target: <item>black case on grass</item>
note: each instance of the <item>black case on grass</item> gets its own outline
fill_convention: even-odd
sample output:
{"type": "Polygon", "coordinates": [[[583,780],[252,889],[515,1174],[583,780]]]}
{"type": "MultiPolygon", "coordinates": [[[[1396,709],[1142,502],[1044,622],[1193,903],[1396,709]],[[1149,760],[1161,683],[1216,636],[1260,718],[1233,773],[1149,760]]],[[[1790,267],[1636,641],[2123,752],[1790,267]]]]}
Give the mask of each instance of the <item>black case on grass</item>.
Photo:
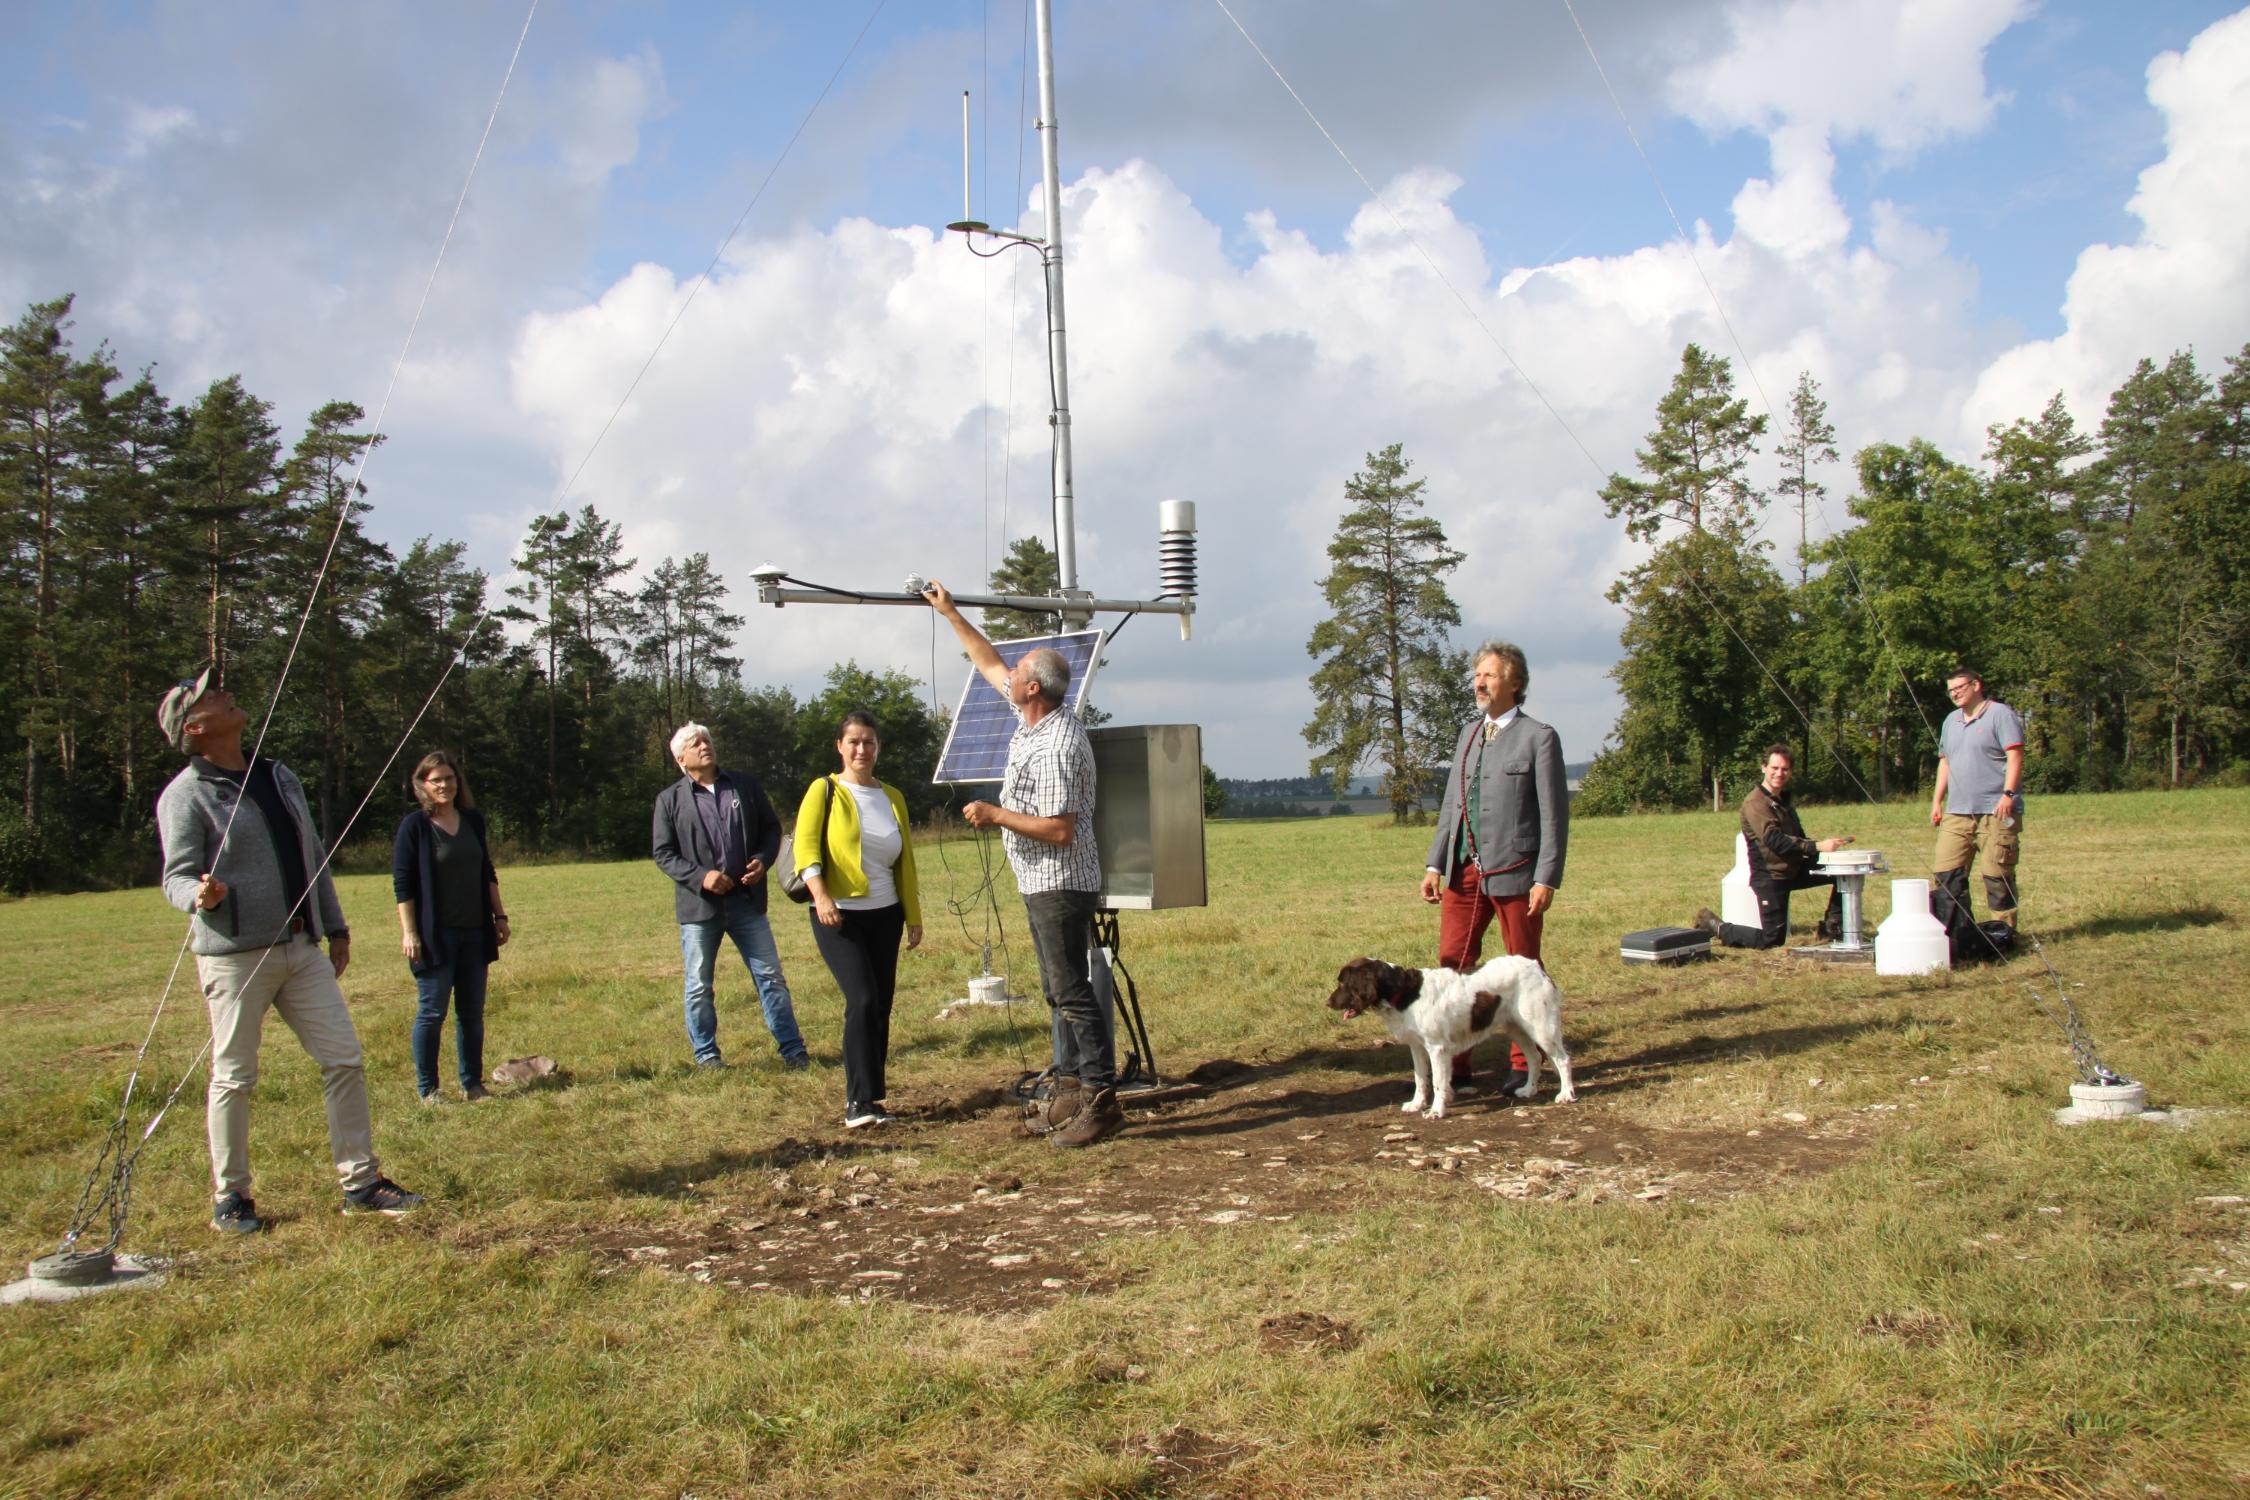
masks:
{"type": "Polygon", "coordinates": [[[1627,934],[1621,939],[1620,958],[1627,963],[1679,963],[1709,956],[1713,941],[1711,935],[1701,929],[1676,927],[1657,927],[1627,934]]]}

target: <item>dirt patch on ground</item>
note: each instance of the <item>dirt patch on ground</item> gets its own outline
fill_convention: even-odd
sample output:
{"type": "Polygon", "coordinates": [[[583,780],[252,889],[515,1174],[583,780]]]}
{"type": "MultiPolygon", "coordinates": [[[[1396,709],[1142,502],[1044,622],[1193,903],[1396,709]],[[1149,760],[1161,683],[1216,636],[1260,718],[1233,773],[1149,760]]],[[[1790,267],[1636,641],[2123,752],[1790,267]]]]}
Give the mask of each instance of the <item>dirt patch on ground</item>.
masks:
{"type": "MultiPolygon", "coordinates": [[[[964,1099],[893,1100],[904,1121],[881,1135],[786,1141],[752,1159],[751,1188],[703,1221],[595,1230],[557,1246],[591,1251],[607,1273],[643,1266],[726,1287],[862,1301],[889,1298],[935,1308],[988,1311],[1023,1307],[1116,1284],[1091,1251],[1105,1240],[1281,1222],[1334,1211],[1346,1182],[1363,1185],[1368,1167],[1416,1178],[1413,1193],[1658,1210],[1668,1203],[1737,1195],[1834,1167],[1854,1151],[1868,1117],[1784,1118],[1755,1133],[1650,1130],[1619,1120],[1595,1098],[1564,1107],[1483,1093],[1462,1099],[1442,1122],[1399,1113],[1409,1081],[1303,1083],[1287,1064],[1258,1066],[1219,1060],[1190,1075],[1207,1081],[1185,1095],[1133,1107],[1124,1137],[1066,1164],[1037,1141],[1022,1141],[1013,1169],[972,1180],[931,1177],[917,1152],[937,1153],[954,1131],[1013,1135],[1017,1109],[995,1090],[964,1099]]],[[[1336,1347],[1349,1329],[1266,1329],[1267,1336],[1302,1347],[1336,1347]]]]}

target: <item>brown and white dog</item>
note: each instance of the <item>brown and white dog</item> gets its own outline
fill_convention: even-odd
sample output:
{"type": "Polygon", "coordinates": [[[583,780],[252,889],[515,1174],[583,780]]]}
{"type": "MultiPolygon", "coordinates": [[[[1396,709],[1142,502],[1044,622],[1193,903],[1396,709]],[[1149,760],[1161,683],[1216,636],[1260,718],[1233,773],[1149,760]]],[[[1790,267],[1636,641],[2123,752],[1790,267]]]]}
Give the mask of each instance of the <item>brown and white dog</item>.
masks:
{"type": "Polygon", "coordinates": [[[1365,957],[1352,959],[1342,969],[1327,1005],[1351,1018],[1367,1010],[1378,1010],[1394,1035],[1407,1045],[1415,1071],[1415,1092],[1401,1112],[1421,1112],[1428,1118],[1443,1118],[1452,1097],[1451,1060],[1495,1032],[1505,1031],[1522,1048],[1526,1059],[1526,1081],[1514,1094],[1526,1100],[1538,1094],[1542,1055],[1553,1063],[1559,1079],[1557,1104],[1576,1099],[1571,1064],[1562,1036],[1560,992],[1541,964],[1533,959],[1503,955],[1466,974],[1447,969],[1409,969],[1365,957]]]}

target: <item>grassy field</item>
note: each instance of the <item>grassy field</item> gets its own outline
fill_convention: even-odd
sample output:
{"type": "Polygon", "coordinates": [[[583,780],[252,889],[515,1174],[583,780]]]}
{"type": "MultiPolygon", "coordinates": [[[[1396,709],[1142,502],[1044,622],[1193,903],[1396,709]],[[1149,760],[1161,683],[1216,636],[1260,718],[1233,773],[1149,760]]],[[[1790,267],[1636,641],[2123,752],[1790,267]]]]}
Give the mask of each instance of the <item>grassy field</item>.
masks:
{"type": "MultiPolygon", "coordinates": [[[[2042,799],[2026,824],[2025,909],[2106,1059],[2194,1123],[2057,1128],[2070,1062],[2030,991],[2038,961],[1909,982],[1737,953],[1681,972],[1621,966],[1617,936],[1715,905],[1732,819],[1709,815],[1581,822],[1546,942],[1579,1071],[1579,1102],[1518,1108],[1472,1097],[1443,1123],[1400,1116],[1408,1068],[1371,1017],[1350,1023],[1322,1008],[1338,964],[1359,952],[1427,962],[1435,917],[1413,897],[1426,832],[1361,819],[1212,825],[1208,909],[1124,917],[1124,943],[1166,1074],[1204,1067],[1211,1092],[1143,1113],[1114,1145],[1072,1156],[1014,1137],[996,1089],[1043,1056],[1045,1012],[936,1020],[978,965],[986,918],[934,909],[975,886],[976,846],[923,851],[931,942],[905,961],[891,1075],[909,1122],[873,1138],[842,1131],[837,996],[795,908],[775,922],[816,1067],[781,1071],[737,963],[720,970],[724,1075],[688,1068],[668,884],[646,863],[502,870],[519,934],[494,976],[487,1061],[540,1052],[565,1076],[475,1107],[416,1108],[406,1036],[413,1004],[384,879],[342,883],[361,942],[345,985],[362,1030],[385,1168],[432,1203],[399,1222],[338,1217],[314,1070],[281,1026],[268,1031],[252,1141],[270,1233],[240,1243],[211,1236],[198,1076],[143,1160],[126,1251],[174,1258],[168,1286],[0,1315],[0,1495],[987,1496],[1958,1495],[2242,1496],[2250,1480],[2250,936],[2250,792],[2042,799]]],[[[0,1223],[15,1264],[54,1249],[177,947],[183,923],[146,890],[0,905],[0,1223]]],[[[1812,813],[1919,874],[1930,831],[1905,805],[1812,813]]],[[[189,969],[151,1051],[161,1090],[207,1032],[189,969]]],[[[1018,903],[1005,894],[996,967],[1037,988],[1018,903]]]]}

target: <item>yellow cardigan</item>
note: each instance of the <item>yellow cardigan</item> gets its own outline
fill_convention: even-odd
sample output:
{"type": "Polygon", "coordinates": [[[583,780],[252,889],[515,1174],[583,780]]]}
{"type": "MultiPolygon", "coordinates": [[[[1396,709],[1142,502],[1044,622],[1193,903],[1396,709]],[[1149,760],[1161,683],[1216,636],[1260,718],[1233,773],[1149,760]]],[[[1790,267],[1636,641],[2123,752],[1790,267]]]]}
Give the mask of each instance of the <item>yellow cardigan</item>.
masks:
{"type": "MultiPolygon", "coordinates": [[[[799,870],[817,862],[823,866],[822,877],[831,899],[865,896],[870,886],[862,864],[861,826],[855,798],[838,783],[833,808],[829,814],[828,849],[820,849],[822,808],[832,789],[830,778],[824,777],[809,786],[796,816],[792,846],[795,867],[799,870]]],[[[878,783],[891,804],[901,834],[902,852],[892,874],[910,926],[921,926],[922,920],[908,813],[901,793],[887,783],[878,783]]]]}

